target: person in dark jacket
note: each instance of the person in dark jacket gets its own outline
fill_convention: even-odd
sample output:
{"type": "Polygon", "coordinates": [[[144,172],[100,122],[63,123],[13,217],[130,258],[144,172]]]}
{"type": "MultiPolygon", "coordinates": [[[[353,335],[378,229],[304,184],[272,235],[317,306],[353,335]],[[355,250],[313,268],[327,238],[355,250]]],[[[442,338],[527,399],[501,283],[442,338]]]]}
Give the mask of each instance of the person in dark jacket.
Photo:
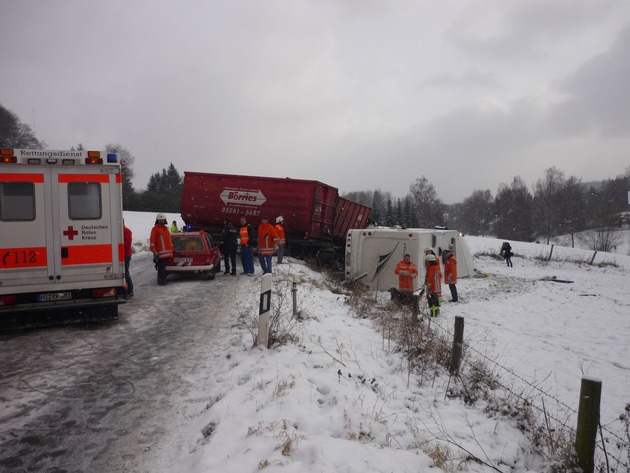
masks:
{"type": "Polygon", "coordinates": [[[513,267],[511,258],[513,255],[512,248],[509,242],[504,242],[502,245],[500,253],[503,257],[505,260],[508,267],[513,267]]]}
{"type": "Polygon", "coordinates": [[[222,238],[222,243],[221,248],[223,253],[224,259],[225,270],[224,274],[236,275],[236,263],[237,243],[238,233],[237,229],[233,226],[229,217],[225,217],[222,238]]]}

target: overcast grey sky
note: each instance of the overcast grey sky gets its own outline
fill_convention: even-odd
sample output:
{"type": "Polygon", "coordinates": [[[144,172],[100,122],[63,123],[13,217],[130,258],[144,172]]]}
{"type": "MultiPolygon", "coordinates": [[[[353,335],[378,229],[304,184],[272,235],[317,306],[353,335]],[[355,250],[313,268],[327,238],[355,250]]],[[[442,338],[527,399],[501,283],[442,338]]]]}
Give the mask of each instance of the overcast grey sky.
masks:
{"type": "Polygon", "coordinates": [[[617,177],[630,165],[630,0],[222,0],[2,0],[0,4],[0,103],[34,128],[36,135],[53,149],[67,149],[81,142],[87,149],[100,149],[109,143],[120,143],[135,156],[136,188],[145,188],[150,175],[173,163],[178,170],[260,175],[319,180],[346,192],[379,188],[403,197],[414,179],[426,175],[446,203],[460,202],[476,189],[490,189],[494,195],[500,183],[509,184],[517,174],[530,186],[552,165],[585,181],[617,177]]]}

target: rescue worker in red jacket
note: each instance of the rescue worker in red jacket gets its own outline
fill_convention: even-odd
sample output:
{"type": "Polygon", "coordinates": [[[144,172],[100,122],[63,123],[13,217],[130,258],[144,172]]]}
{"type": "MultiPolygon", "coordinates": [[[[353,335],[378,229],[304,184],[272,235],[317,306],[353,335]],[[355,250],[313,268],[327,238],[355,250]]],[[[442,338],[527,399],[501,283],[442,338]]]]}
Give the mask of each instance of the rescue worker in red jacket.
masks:
{"type": "Polygon", "coordinates": [[[167,220],[165,215],[161,213],[156,216],[155,224],[151,231],[150,240],[150,248],[154,255],[154,261],[156,265],[158,280],[158,285],[166,285],[166,268],[168,260],[173,258],[174,247],[172,242],[170,230],[167,226],[167,220]]]}
{"type": "Polygon", "coordinates": [[[450,302],[458,302],[458,295],[456,286],[457,278],[457,261],[454,255],[450,250],[445,250],[444,253],[445,261],[444,280],[445,284],[448,284],[450,292],[452,297],[450,302]]]}
{"type": "Polygon", "coordinates": [[[428,253],[425,257],[426,271],[425,282],[427,293],[427,297],[429,304],[429,309],[433,317],[439,314],[441,295],[441,284],[442,276],[438,260],[435,255],[428,253]]]}
{"type": "Polygon", "coordinates": [[[399,292],[406,297],[410,296],[414,290],[414,280],[418,275],[418,271],[415,265],[410,260],[410,255],[405,253],[403,260],[398,263],[394,271],[399,277],[399,292]]]}
{"type": "Polygon", "coordinates": [[[273,254],[278,244],[278,237],[275,228],[269,223],[269,219],[266,215],[261,218],[262,223],[258,226],[258,243],[259,259],[263,273],[263,274],[272,273],[272,262],[273,254]]]}
{"type": "Polygon", "coordinates": [[[125,277],[126,283],[127,285],[124,297],[126,299],[132,298],[134,294],[133,289],[133,284],[130,273],[130,261],[133,253],[132,246],[132,231],[125,225],[123,220],[124,247],[125,277]]]}
{"type": "Polygon", "coordinates": [[[276,223],[275,228],[277,233],[278,239],[278,245],[276,253],[277,259],[277,264],[283,264],[283,259],[286,242],[284,227],[283,216],[276,217],[276,223]]]}

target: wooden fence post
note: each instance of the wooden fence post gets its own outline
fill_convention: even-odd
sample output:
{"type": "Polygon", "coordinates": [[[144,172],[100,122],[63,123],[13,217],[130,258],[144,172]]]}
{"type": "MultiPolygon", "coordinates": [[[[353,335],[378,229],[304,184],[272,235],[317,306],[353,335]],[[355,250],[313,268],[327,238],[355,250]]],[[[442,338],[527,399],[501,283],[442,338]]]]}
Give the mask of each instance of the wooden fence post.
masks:
{"type": "Polygon", "coordinates": [[[552,244],[551,247],[549,255],[547,259],[548,261],[551,260],[552,254],[553,254],[554,244],[552,244]]]}
{"type": "Polygon", "coordinates": [[[458,374],[460,369],[462,357],[463,349],[464,320],[464,318],[460,316],[455,317],[453,346],[449,368],[449,372],[451,375],[458,374]]]}
{"type": "Polygon", "coordinates": [[[271,287],[272,279],[272,274],[269,273],[262,276],[259,312],[259,323],[256,344],[263,347],[268,348],[269,340],[270,318],[271,287]]]}
{"type": "Polygon", "coordinates": [[[600,380],[592,378],[582,378],[579,403],[575,447],[578,459],[578,462],[584,473],[593,473],[594,469],[594,457],[597,433],[600,417],[600,406],[602,382],[600,380]]]}
{"type": "Polygon", "coordinates": [[[595,250],[593,255],[589,264],[592,265],[593,265],[593,264],[595,257],[596,256],[598,251],[596,250],[595,250]]]}
{"type": "Polygon", "coordinates": [[[419,306],[419,302],[420,296],[415,294],[413,295],[412,296],[412,315],[411,320],[414,325],[418,322],[419,306]]]}
{"type": "Polygon", "coordinates": [[[292,286],[292,294],[293,312],[293,317],[297,317],[297,283],[293,281],[292,286]]]}

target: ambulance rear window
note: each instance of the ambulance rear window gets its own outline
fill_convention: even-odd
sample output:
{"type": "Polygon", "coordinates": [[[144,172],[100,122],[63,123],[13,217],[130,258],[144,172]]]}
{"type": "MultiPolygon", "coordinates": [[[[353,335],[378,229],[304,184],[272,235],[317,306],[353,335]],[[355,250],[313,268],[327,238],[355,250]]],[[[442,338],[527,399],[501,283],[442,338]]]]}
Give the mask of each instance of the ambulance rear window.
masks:
{"type": "Polygon", "coordinates": [[[31,221],[35,220],[35,191],[34,184],[29,182],[0,182],[0,221],[31,221]]]}
{"type": "Polygon", "coordinates": [[[71,220],[94,220],[101,219],[102,213],[101,184],[94,182],[72,182],[68,184],[68,213],[71,220]]]}

